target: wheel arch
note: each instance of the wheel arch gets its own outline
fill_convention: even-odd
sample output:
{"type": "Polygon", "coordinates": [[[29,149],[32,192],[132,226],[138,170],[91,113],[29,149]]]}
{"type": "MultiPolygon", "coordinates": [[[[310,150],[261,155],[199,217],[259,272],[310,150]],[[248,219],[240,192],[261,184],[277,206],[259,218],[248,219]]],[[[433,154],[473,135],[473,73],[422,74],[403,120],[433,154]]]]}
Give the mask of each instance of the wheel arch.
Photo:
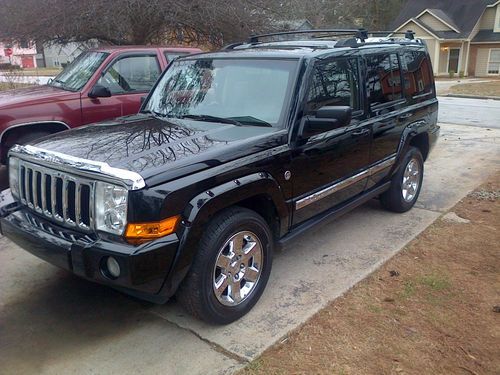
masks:
{"type": "Polygon", "coordinates": [[[270,227],[275,239],[282,235],[288,226],[289,220],[288,209],[277,181],[268,173],[262,172],[252,174],[226,183],[199,194],[190,201],[183,215],[183,230],[179,235],[180,239],[179,248],[173,264],[165,283],[160,293],[169,296],[173,295],[189,270],[197,250],[197,244],[203,233],[204,229],[213,217],[223,210],[235,206],[245,207],[254,211],[263,217],[270,227]]]}
{"type": "Polygon", "coordinates": [[[0,156],[3,163],[6,159],[7,153],[8,150],[6,148],[13,145],[13,140],[24,132],[28,129],[32,131],[47,131],[52,134],[61,131],[70,129],[69,125],[62,121],[52,120],[48,121],[41,121],[29,122],[20,124],[12,125],[6,128],[0,135],[0,143],[2,151],[0,156]]]}

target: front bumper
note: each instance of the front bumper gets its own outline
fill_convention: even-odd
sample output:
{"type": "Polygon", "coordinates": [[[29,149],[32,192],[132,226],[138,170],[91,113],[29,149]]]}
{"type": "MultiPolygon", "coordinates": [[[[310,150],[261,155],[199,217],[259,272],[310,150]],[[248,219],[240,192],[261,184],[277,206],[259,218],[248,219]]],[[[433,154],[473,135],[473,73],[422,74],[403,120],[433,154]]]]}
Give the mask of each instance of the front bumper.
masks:
{"type": "Polygon", "coordinates": [[[163,303],[167,299],[158,294],[169,272],[178,248],[178,238],[175,233],[158,240],[138,246],[133,246],[123,242],[111,242],[60,227],[34,214],[30,211],[21,207],[17,207],[8,212],[4,211],[0,221],[0,232],[21,247],[36,256],[50,263],[65,269],[88,280],[111,286],[134,296],[158,303],[163,303]],[[112,281],[103,270],[107,256],[112,256],[118,261],[121,271],[120,276],[112,281]]]}

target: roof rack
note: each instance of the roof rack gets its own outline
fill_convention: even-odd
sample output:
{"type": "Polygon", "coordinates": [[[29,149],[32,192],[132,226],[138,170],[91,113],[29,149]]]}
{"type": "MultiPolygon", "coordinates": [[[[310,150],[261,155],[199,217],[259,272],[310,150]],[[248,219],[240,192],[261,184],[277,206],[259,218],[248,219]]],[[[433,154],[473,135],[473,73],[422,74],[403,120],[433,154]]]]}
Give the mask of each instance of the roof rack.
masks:
{"type": "Polygon", "coordinates": [[[306,30],[286,31],[264,34],[257,35],[253,35],[249,38],[248,43],[252,44],[260,42],[262,38],[267,38],[277,36],[289,35],[304,34],[319,34],[317,33],[326,34],[335,34],[344,36],[351,35],[363,41],[368,38],[368,33],[366,29],[313,29],[311,30],[306,30]]]}
{"type": "Polygon", "coordinates": [[[280,36],[312,34],[311,39],[329,39],[337,42],[335,47],[359,47],[360,45],[369,44],[386,43],[391,41],[395,41],[397,35],[402,35],[403,37],[398,39],[406,39],[409,41],[421,42],[421,40],[415,38],[415,31],[409,30],[404,32],[384,31],[369,31],[362,28],[360,29],[318,29],[306,30],[286,31],[271,33],[257,35],[253,35],[245,42],[233,43],[222,48],[222,50],[231,50],[237,47],[246,45],[249,47],[254,46],[260,43],[263,43],[262,39],[280,36]],[[370,41],[369,38],[378,36],[385,40],[370,41]],[[336,36],[338,38],[331,38],[336,36]]]}

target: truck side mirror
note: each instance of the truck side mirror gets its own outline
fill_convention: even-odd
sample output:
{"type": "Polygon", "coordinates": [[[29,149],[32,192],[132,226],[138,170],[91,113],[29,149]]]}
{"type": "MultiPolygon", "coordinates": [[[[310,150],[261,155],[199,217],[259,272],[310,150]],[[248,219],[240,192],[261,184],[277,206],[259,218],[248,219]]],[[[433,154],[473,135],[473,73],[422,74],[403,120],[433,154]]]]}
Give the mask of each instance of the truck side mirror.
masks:
{"type": "Polygon", "coordinates": [[[93,98],[100,98],[111,97],[111,93],[109,89],[107,87],[97,84],[91,89],[92,90],[88,93],[88,97],[93,98]]]}
{"type": "Polygon", "coordinates": [[[349,125],[352,117],[352,108],[349,106],[325,106],[320,108],[316,111],[315,116],[307,116],[303,119],[299,135],[302,139],[306,139],[314,135],[326,132],[331,130],[349,125]]]}

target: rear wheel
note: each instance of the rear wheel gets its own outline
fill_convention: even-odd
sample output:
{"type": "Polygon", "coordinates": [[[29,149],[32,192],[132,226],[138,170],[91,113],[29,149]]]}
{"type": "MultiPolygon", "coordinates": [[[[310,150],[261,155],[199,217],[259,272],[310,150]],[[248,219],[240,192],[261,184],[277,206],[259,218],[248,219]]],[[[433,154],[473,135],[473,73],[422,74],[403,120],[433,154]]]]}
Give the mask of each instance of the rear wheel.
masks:
{"type": "Polygon", "coordinates": [[[382,194],[380,198],[382,205],[388,210],[396,212],[405,212],[412,208],[418,198],[422,186],[424,167],[423,158],[421,153],[416,147],[411,147],[405,156],[398,172],[393,176],[390,187],[387,191],[382,194]]]}
{"type": "Polygon", "coordinates": [[[199,243],[198,252],[188,275],[184,281],[178,293],[178,299],[191,314],[210,323],[219,324],[227,324],[238,319],[250,311],[262,294],[269,278],[272,262],[273,247],[271,231],[263,218],[255,212],[245,208],[236,207],[225,210],[214,218],[207,227],[199,243]]]}

